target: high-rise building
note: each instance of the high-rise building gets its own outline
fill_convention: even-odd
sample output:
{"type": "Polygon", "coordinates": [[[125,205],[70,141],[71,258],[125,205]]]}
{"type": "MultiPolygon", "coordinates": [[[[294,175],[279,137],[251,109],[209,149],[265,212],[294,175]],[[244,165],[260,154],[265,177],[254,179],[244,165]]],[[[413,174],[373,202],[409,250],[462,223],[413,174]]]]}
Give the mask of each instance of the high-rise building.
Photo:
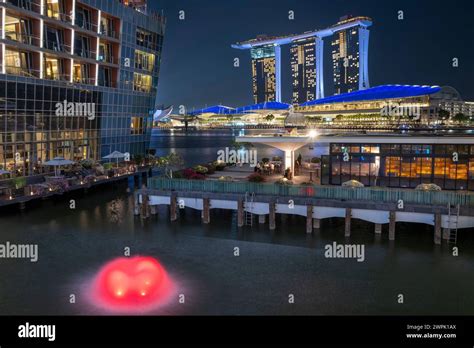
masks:
{"type": "MultiPolygon", "coordinates": [[[[355,26],[344,28],[335,32],[334,37],[331,43],[332,47],[333,73],[335,94],[347,93],[368,88],[369,87],[368,74],[368,51],[369,31],[365,25],[361,24],[355,26]]],[[[354,22],[357,18],[345,16],[335,26],[343,26],[347,23],[354,22]]]]}
{"type": "Polygon", "coordinates": [[[0,166],[21,175],[33,175],[42,163],[59,156],[76,161],[84,159],[100,160],[113,151],[133,154],[145,154],[149,146],[160,64],[165,22],[161,16],[142,12],[145,1],[140,1],[141,7],[130,6],[133,1],[121,0],[7,0],[0,3],[1,16],[0,61],[0,166]]]}
{"type": "Polygon", "coordinates": [[[317,99],[316,98],[316,41],[314,37],[313,38],[298,40],[293,42],[290,49],[290,61],[293,81],[292,83],[293,87],[292,100],[292,104],[300,104],[317,99]]]}
{"type": "Polygon", "coordinates": [[[253,89],[253,95],[254,103],[260,103],[273,101],[277,101],[277,80],[279,77],[276,61],[280,55],[280,46],[270,45],[268,46],[264,46],[253,48],[251,49],[252,67],[253,89]]]}
{"type": "Polygon", "coordinates": [[[293,80],[292,103],[302,103],[316,99],[324,98],[325,94],[324,75],[324,38],[336,36],[332,43],[333,49],[334,80],[336,87],[336,94],[369,88],[368,67],[368,52],[369,32],[368,27],[372,25],[372,20],[367,17],[344,17],[337,24],[327,28],[303,33],[274,37],[261,35],[256,38],[241,42],[232,45],[233,48],[241,50],[250,50],[252,59],[254,101],[282,101],[281,66],[281,46],[291,44],[291,64],[293,80]]]}

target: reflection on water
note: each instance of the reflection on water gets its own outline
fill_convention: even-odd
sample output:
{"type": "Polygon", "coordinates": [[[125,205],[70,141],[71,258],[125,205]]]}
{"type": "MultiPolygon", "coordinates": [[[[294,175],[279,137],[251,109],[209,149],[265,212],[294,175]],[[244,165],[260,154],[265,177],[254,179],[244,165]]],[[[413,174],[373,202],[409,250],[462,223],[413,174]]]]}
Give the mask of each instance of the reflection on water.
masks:
{"type": "MultiPolygon", "coordinates": [[[[0,215],[0,242],[38,244],[39,260],[35,265],[21,260],[0,260],[0,314],[67,314],[108,314],[91,307],[82,297],[81,285],[109,261],[124,255],[124,249],[129,248],[132,255],[152,256],[158,259],[180,283],[177,292],[186,294],[186,305],[175,304],[159,310],[156,314],[217,315],[298,314],[335,315],[352,314],[474,314],[474,234],[472,230],[459,230],[459,256],[455,258],[449,245],[435,246],[433,242],[433,226],[397,223],[396,242],[389,242],[386,225],[381,236],[374,235],[374,225],[354,219],[350,238],[344,238],[344,219],[324,219],[321,230],[309,235],[305,233],[305,217],[277,215],[276,231],[269,231],[268,224],[237,228],[236,214],[229,211],[211,210],[211,224],[202,225],[200,212],[189,209],[180,210],[178,221],[171,223],[167,207],[161,206],[156,215],[145,221],[133,216],[133,195],[126,192],[126,181],[118,187],[111,186],[91,189],[87,195],[75,194],[76,210],[69,209],[70,196],[39,202],[36,207],[19,214],[18,210],[0,215]],[[328,259],[324,256],[326,244],[337,243],[365,244],[365,262],[359,263],[351,259],[328,259]],[[79,294],[76,304],[70,305],[67,300],[71,293],[79,294]],[[401,293],[406,297],[403,305],[398,304],[396,296],[401,293]],[[295,304],[288,305],[289,293],[295,294],[295,304]],[[241,256],[235,257],[233,251],[238,246],[241,256]]],[[[158,151],[169,152],[168,142],[184,153],[212,155],[218,146],[227,146],[232,137],[200,136],[170,138],[160,134],[153,142],[160,145],[158,151]]]]}
{"type": "Polygon", "coordinates": [[[125,214],[125,207],[124,200],[121,198],[120,198],[112,200],[108,205],[107,208],[107,212],[108,220],[113,223],[122,223],[124,214],[125,214]]]}

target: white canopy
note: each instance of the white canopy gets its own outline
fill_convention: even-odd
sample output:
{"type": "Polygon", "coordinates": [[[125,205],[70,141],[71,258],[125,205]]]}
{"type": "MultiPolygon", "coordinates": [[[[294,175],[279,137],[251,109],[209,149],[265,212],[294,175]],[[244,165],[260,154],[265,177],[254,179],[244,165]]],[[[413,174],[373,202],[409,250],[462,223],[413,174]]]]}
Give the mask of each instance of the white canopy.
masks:
{"type": "Polygon", "coordinates": [[[126,155],[118,151],[115,151],[110,154],[106,156],[103,157],[103,159],[116,159],[125,158],[126,156],[126,155]]]}
{"type": "Polygon", "coordinates": [[[108,155],[103,157],[103,159],[110,159],[108,160],[116,159],[117,165],[118,168],[119,159],[122,159],[126,157],[126,155],[125,154],[118,151],[115,151],[108,155]]]}
{"type": "Polygon", "coordinates": [[[58,173],[57,169],[62,166],[75,164],[76,163],[70,160],[67,160],[62,157],[57,157],[52,160],[51,160],[44,163],[43,165],[48,166],[54,166],[55,176],[59,176],[58,173]]]}

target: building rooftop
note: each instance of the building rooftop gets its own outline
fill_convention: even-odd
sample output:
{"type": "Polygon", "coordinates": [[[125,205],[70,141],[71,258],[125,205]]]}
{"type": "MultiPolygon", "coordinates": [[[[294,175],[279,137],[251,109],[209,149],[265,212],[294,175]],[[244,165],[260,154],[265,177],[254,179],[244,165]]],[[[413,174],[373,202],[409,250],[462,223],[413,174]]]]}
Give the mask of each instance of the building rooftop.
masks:
{"type": "Polygon", "coordinates": [[[217,105],[193,111],[189,113],[190,115],[211,114],[243,114],[255,111],[264,110],[288,110],[291,106],[288,104],[276,102],[266,102],[264,103],[255,104],[237,108],[233,108],[221,105],[217,105]]]}
{"type": "Polygon", "coordinates": [[[325,104],[349,102],[390,99],[415,97],[425,95],[429,95],[437,93],[441,91],[441,87],[437,86],[399,85],[382,85],[375,87],[358,91],[336,95],[329,97],[311,101],[302,104],[301,106],[308,106],[325,104]]]}
{"type": "Polygon", "coordinates": [[[325,29],[308,31],[302,34],[293,34],[281,36],[274,36],[260,35],[256,38],[236,43],[231,47],[238,49],[249,49],[255,47],[270,45],[283,45],[288,44],[294,41],[316,37],[324,38],[330,36],[339,31],[359,26],[364,27],[368,27],[372,25],[372,18],[360,16],[358,17],[351,17],[340,21],[336,24],[325,29]]]}

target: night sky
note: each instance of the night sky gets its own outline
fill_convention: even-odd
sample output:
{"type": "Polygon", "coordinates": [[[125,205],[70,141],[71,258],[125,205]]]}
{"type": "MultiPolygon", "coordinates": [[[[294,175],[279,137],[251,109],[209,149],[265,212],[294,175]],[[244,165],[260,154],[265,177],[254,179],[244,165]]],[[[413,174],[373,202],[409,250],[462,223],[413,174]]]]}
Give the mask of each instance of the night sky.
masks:
{"type": "MultiPolygon", "coordinates": [[[[369,16],[374,22],[371,31],[369,54],[369,74],[371,86],[387,84],[449,85],[456,88],[466,101],[474,101],[474,1],[468,0],[303,0],[149,0],[149,6],[156,10],[163,10],[168,21],[166,31],[157,102],[166,105],[184,105],[189,109],[222,104],[230,106],[244,106],[252,103],[250,52],[230,48],[232,43],[253,38],[260,34],[283,35],[324,28],[334,24],[344,15],[369,16]],[[234,68],[233,63],[235,57],[240,57],[241,68],[234,68]],[[459,58],[459,68],[453,68],[451,60],[455,57],[459,58]],[[295,20],[289,20],[287,13],[291,10],[295,12],[295,20]],[[405,20],[398,20],[398,10],[404,11],[405,20]],[[185,20],[178,19],[180,9],[185,11],[185,20]]],[[[289,45],[282,47],[283,102],[291,101],[291,72],[289,62],[289,45]]],[[[326,97],[333,94],[330,38],[325,38],[325,79],[326,97]]]]}

